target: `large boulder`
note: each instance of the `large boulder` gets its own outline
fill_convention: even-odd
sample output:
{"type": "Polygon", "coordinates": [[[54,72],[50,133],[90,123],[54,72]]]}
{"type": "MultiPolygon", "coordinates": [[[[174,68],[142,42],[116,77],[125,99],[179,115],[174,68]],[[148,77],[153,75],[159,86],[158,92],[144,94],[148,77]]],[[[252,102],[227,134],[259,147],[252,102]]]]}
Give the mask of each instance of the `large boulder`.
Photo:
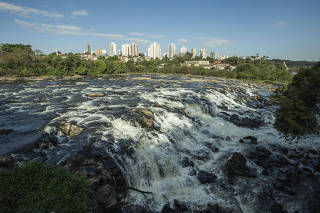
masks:
{"type": "Polygon", "coordinates": [[[237,126],[241,127],[252,128],[259,128],[264,125],[264,122],[261,120],[257,120],[259,119],[245,117],[243,118],[239,117],[237,114],[233,114],[229,119],[229,121],[237,126]]]}
{"type": "Polygon", "coordinates": [[[216,181],[217,177],[217,176],[208,172],[201,170],[200,170],[197,175],[197,177],[199,181],[201,184],[214,183],[216,181]]]}
{"type": "Polygon", "coordinates": [[[251,178],[256,178],[257,176],[256,171],[252,169],[249,168],[246,164],[246,159],[241,153],[235,152],[237,153],[233,153],[231,158],[230,158],[226,164],[226,169],[230,176],[241,176],[251,178]]]}

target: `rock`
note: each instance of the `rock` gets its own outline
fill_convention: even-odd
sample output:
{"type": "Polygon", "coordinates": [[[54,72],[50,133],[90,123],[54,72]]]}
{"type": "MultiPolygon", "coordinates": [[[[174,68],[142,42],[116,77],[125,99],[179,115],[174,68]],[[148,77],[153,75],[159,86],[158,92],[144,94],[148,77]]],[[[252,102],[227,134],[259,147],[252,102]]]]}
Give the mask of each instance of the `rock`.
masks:
{"type": "Polygon", "coordinates": [[[256,178],[257,176],[256,171],[249,168],[246,164],[246,158],[240,153],[233,153],[231,158],[230,158],[226,164],[226,169],[228,173],[232,176],[240,176],[252,178],[256,178]]]}
{"type": "Polygon", "coordinates": [[[0,168],[7,168],[11,170],[12,169],[13,169],[16,164],[16,161],[12,156],[8,155],[4,155],[6,156],[2,156],[0,159],[0,168]]]}
{"type": "Polygon", "coordinates": [[[197,175],[197,177],[200,183],[203,184],[210,183],[214,183],[216,181],[217,177],[216,175],[212,174],[202,170],[200,170],[197,175]]]}
{"type": "Polygon", "coordinates": [[[154,112],[149,111],[151,110],[143,109],[136,109],[138,108],[134,109],[133,108],[132,112],[140,112],[146,116],[150,118],[154,119],[155,117],[153,113],[154,112]]]}
{"type": "Polygon", "coordinates": [[[83,128],[79,127],[72,123],[68,122],[61,122],[59,127],[64,134],[68,136],[75,136],[79,135],[83,132],[83,128]]]}
{"type": "Polygon", "coordinates": [[[106,95],[103,93],[90,93],[85,95],[88,97],[103,97],[106,95]]]}
{"type": "Polygon", "coordinates": [[[234,114],[229,118],[229,121],[236,125],[240,127],[254,128],[258,128],[264,125],[264,122],[261,120],[256,119],[252,118],[246,118],[248,117],[242,118],[241,119],[238,115],[234,114]]]}
{"type": "Polygon", "coordinates": [[[248,136],[244,137],[238,141],[241,143],[251,144],[255,145],[259,144],[257,142],[257,138],[253,136],[248,136]]]}
{"type": "Polygon", "coordinates": [[[99,187],[98,191],[95,192],[94,195],[95,200],[99,203],[97,204],[103,205],[104,209],[108,211],[105,212],[109,212],[108,209],[115,209],[118,204],[117,199],[117,195],[115,191],[112,187],[108,185],[103,185],[105,186],[99,187]]]}
{"type": "Polygon", "coordinates": [[[89,84],[89,82],[76,82],[76,85],[85,85],[89,84]]]}
{"type": "Polygon", "coordinates": [[[10,132],[13,132],[13,129],[0,129],[0,135],[12,133],[10,132]]]}
{"type": "Polygon", "coordinates": [[[211,143],[207,142],[202,143],[213,152],[216,152],[214,153],[219,152],[219,148],[215,146],[211,143]]]}
{"type": "Polygon", "coordinates": [[[153,127],[153,121],[151,119],[143,118],[140,122],[141,126],[144,128],[149,128],[153,127]]]}
{"type": "Polygon", "coordinates": [[[187,157],[184,157],[181,162],[183,168],[184,166],[184,168],[187,167],[194,167],[194,163],[187,157]]]}
{"type": "Polygon", "coordinates": [[[169,203],[166,203],[163,207],[161,213],[175,213],[176,211],[172,208],[171,208],[169,203]]]}
{"type": "Polygon", "coordinates": [[[79,173],[80,171],[80,175],[85,178],[88,178],[95,177],[97,174],[98,173],[96,168],[92,167],[81,167],[79,173]]]}
{"type": "Polygon", "coordinates": [[[287,211],[283,209],[283,206],[281,204],[277,203],[276,203],[272,205],[271,208],[271,213],[287,213],[287,211]]]}
{"type": "Polygon", "coordinates": [[[174,202],[174,207],[176,211],[177,213],[177,211],[180,212],[184,212],[188,211],[188,207],[186,203],[182,202],[179,201],[175,199],[174,202]]]}

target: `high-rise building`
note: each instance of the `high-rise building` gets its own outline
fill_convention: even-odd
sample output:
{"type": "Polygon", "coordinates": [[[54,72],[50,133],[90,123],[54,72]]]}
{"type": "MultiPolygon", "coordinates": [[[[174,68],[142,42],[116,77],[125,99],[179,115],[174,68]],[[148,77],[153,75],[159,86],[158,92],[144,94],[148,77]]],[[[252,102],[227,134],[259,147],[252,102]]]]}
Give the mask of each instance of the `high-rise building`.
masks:
{"type": "Polygon", "coordinates": [[[102,50],[100,49],[101,48],[97,49],[96,53],[98,57],[99,56],[102,54],[102,50]]]}
{"type": "Polygon", "coordinates": [[[214,51],[211,51],[210,54],[210,58],[215,58],[215,54],[214,51]]]}
{"type": "Polygon", "coordinates": [[[194,48],[192,48],[192,58],[196,57],[196,49],[194,48]]]}
{"type": "Polygon", "coordinates": [[[121,52],[122,56],[129,56],[129,55],[131,51],[131,45],[129,44],[122,44],[121,47],[121,52]]]}
{"type": "Polygon", "coordinates": [[[176,48],[175,44],[171,43],[170,45],[169,43],[168,52],[168,57],[170,58],[174,58],[174,57],[176,53],[176,48]]]}
{"type": "Polygon", "coordinates": [[[200,49],[199,54],[199,56],[203,58],[207,58],[207,56],[206,49],[204,48],[202,49],[200,49]]]}
{"type": "Polygon", "coordinates": [[[180,50],[181,55],[182,54],[186,54],[187,52],[187,47],[186,49],[183,45],[180,50]]]}
{"type": "Polygon", "coordinates": [[[91,55],[92,53],[92,48],[90,44],[88,44],[88,55],[91,55]]]}
{"type": "Polygon", "coordinates": [[[130,51],[129,55],[132,56],[138,56],[139,52],[138,54],[138,45],[134,43],[132,43],[130,49],[130,51]]]}
{"type": "Polygon", "coordinates": [[[111,52],[109,52],[111,56],[117,55],[117,51],[116,44],[113,42],[112,41],[109,47],[109,51],[111,52]]]}
{"type": "Polygon", "coordinates": [[[149,56],[153,58],[161,58],[161,51],[160,44],[159,44],[155,42],[153,44],[152,43],[148,49],[147,48],[148,56],[149,56]]]}

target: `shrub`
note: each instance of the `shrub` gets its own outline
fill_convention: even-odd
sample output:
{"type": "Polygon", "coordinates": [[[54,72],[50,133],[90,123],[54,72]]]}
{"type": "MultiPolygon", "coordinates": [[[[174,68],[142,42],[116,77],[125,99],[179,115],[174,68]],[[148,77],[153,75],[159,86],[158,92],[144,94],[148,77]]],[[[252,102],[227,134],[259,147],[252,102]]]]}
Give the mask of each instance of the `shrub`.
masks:
{"type": "Polygon", "coordinates": [[[57,212],[61,213],[68,212],[93,212],[94,203],[90,201],[89,196],[90,193],[86,181],[80,177],[70,173],[66,170],[62,168],[55,168],[39,162],[35,161],[30,163],[27,163],[20,167],[16,167],[9,173],[0,172],[0,210],[3,212],[21,213],[28,212],[57,212]]]}

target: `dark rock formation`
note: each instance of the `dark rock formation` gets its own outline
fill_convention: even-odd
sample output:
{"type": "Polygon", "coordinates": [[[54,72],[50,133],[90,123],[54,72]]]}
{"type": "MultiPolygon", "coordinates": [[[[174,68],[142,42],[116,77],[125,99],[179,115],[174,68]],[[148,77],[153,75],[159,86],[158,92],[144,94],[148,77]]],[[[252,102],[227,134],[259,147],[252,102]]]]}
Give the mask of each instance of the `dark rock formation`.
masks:
{"type": "Polygon", "coordinates": [[[256,178],[257,176],[256,171],[252,169],[249,168],[246,164],[246,158],[240,153],[233,153],[231,158],[230,158],[226,164],[226,171],[232,176],[240,176],[252,178],[256,178]]]}
{"type": "Polygon", "coordinates": [[[200,183],[203,184],[210,183],[214,183],[216,181],[217,177],[217,176],[208,172],[201,170],[200,170],[197,175],[197,177],[200,183]]]}

